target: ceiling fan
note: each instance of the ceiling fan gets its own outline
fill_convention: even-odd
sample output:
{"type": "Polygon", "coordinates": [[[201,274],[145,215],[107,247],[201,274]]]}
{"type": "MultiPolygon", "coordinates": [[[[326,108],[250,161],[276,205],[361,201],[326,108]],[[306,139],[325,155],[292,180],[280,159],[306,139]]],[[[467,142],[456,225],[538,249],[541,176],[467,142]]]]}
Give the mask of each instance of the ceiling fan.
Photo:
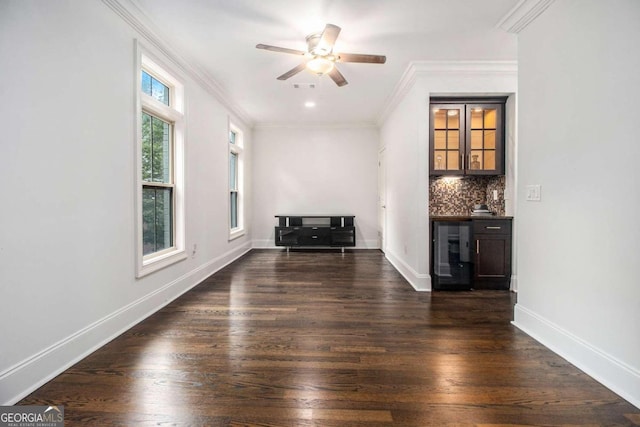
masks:
{"type": "Polygon", "coordinates": [[[342,28],[332,24],[327,24],[323,32],[312,34],[306,37],[307,47],[307,52],[299,50],[280,47],[262,44],[257,44],[256,48],[266,50],[303,56],[304,58],[301,64],[278,77],[277,80],[285,80],[297,74],[306,68],[319,75],[327,74],[339,87],[349,84],[345,78],[335,66],[336,62],[368,63],[383,64],[386,62],[386,56],[380,55],[345,53],[333,53],[333,47],[342,28]]]}

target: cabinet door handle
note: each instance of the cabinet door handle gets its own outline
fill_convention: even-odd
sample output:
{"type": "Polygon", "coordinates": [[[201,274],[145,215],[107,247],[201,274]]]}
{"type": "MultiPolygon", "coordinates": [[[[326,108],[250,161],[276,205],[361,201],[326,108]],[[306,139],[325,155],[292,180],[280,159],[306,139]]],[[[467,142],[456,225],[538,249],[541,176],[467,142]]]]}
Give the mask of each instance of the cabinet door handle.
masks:
{"type": "Polygon", "coordinates": [[[499,226],[486,226],[485,228],[489,230],[499,230],[502,228],[499,226]]]}
{"type": "Polygon", "coordinates": [[[319,236],[314,236],[316,235],[312,236],[313,239],[317,239],[318,237],[319,236]]]}
{"type": "Polygon", "coordinates": [[[476,240],[476,253],[479,254],[479,248],[480,250],[479,240],[476,240]]]}
{"type": "Polygon", "coordinates": [[[316,230],[319,228],[317,227],[312,227],[312,230],[316,230]]]}

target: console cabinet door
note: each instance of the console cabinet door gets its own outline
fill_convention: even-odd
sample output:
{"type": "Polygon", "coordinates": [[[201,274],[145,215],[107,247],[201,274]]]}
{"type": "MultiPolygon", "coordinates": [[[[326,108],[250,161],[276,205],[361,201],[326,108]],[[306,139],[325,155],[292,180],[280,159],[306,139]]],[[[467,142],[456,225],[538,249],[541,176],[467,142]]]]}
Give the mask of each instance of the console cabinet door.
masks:
{"type": "Polygon", "coordinates": [[[276,237],[276,246],[298,246],[301,234],[299,227],[275,227],[276,237]]]}
{"type": "Polygon", "coordinates": [[[504,279],[509,277],[511,273],[511,240],[510,236],[502,235],[477,235],[475,238],[476,252],[475,273],[475,277],[479,279],[485,279],[489,278],[498,279],[504,279]]]}
{"type": "Polygon", "coordinates": [[[510,220],[486,219],[473,219],[474,242],[473,242],[475,251],[474,264],[474,288],[479,289],[501,289],[508,290],[510,285],[511,271],[511,256],[512,224],[510,220]]]}

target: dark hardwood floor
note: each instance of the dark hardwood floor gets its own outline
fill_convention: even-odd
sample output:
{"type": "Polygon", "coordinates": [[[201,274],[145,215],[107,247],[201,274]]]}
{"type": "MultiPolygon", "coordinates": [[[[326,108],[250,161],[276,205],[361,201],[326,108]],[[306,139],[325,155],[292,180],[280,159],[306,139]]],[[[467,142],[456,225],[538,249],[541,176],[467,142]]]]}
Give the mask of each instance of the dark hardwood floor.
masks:
{"type": "Polygon", "coordinates": [[[640,411],[511,325],[514,294],[504,291],[417,293],[378,251],[327,252],[285,252],[278,250],[254,250],[25,398],[19,404],[64,404],[66,426],[108,425],[305,426],[593,426],[640,425],[640,411]]]}

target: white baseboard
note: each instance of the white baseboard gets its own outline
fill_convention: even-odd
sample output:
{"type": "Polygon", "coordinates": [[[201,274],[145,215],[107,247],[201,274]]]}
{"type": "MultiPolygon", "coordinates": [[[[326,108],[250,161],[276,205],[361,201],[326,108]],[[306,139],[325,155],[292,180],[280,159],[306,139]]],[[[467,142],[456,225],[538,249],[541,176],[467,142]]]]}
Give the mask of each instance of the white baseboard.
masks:
{"type": "MultiPolygon", "coordinates": [[[[284,246],[275,246],[274,241],[270,239],[254,239],[252,242],[252,249],[284,249],[284,246]]],[[[368,240],[364,240],[364,242],[361,240],[358,241],[355,247],[346,247],[346,249],[380,249],[379,245],[379,241],[376,239],[372,239],[368,240]]]]}
{"type": "Polygon", "coordinates": [[[612,356],[565,330],[534,312],[524,307],[520,304],[516,304],[515,311],[514,325],[541,343],[635,406],[640,408],[640,371],[618,360],[612,356]]]}
{"type": "Polygon", "coordinates": [[[517,275],[512,275],[511,277],[510,286],[510,290],[513,292],[517,292],[518,290],[518,288],[517,275]]]}
{"type": "Polygon", "coordinates": [[[104,317],[45,349],[23,360],[0,374],[0,405],[12,405],[82,359],[154,313],[200,283],[209,276],[252,250],[247,243],[212,260],[187,273],[153,292],[104,317]]]}
{"type": "Polygon", "coordinates": [[[409,283],[417,291],[432,291],[431,278],[429,274],[422,274],[417,272],[402,260],[389,251],[384,254],[388,260],[409,283]]]}

